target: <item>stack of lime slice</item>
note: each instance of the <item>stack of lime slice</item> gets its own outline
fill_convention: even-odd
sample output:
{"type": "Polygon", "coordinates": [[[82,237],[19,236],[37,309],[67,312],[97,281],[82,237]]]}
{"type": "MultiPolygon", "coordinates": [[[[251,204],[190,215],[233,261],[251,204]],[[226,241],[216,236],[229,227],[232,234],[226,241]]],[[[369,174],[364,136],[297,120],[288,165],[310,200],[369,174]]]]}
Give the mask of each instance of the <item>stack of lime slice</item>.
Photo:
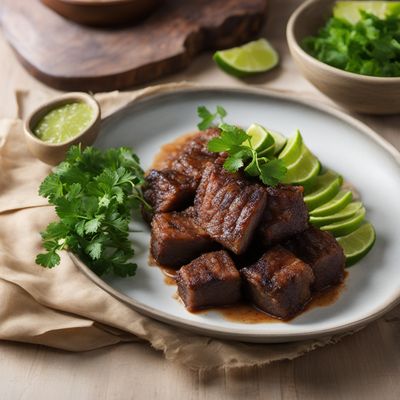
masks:
{"type": "Polygon", "coordinates": [[[286,145],[278,157],[283,162],[287,169],[287,173],[281,183],[301,185],[306,189],[313,186],[320,170],[320,162],[311,152],[303,142],[302,136],[298,130],[294,135],[290,137],[286,145]]]}
{"type": "MultiPolygon", "coordinates": [[[[342,189],[343,178],[332,170],[322,170],[319,160],[311,152],[304,143],[303,138],[298,130],[286,141],[283,135],[271,131],[258,124],[252,124],[247,131],[252,146],[260,154],[266,157],[277,156],[288,169],[282,183],[301,185],[305,188],[304,200],[310,212],[310,223],[334,235],[344,250],[348,266],[360,259],[370,250],[375,240],[375,233],[371,224],[365,221],[366,210],[360,201],[353,201],[352,191],[342,189]]],[[[245,170],[252,176],[252,170],[255,166],[250,165],[245,170]]]]}

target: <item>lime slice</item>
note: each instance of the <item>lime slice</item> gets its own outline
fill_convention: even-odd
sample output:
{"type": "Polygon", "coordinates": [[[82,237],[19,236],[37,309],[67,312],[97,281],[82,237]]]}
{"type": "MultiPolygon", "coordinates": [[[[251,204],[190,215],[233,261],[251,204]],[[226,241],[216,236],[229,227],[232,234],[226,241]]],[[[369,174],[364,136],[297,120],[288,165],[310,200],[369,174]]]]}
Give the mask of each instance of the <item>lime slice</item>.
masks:
{"type": "Polygon", "coordinates": [[[362,207],[362,203],[358,201],[359,202],[354,202],[349,204],[344,208],[338,212],[334,214],[325,216],[318,217],[310,216],[310,222],[314,225],[319,227],[325,225],[331,224],[342,220],[347,219],[355,215],[357,211],[359,211],[362,207]]]}
{"type": "MultiPolygon", "coordinates": [[[[251,138],[250,140],[252,147],[260,153],[260,152],[269,148],[275,144],[274,139],[267,129],[258,124],[254,123],[248,128],[246,132],[251,138]]],[[[248,141],[244,141],[243,145],[248,145],[248,141]]]]}
{"type": "Polygon", "coordinates": [[[391,14],[398,12],[400,9],[400,2],[384,1],[337,1],[334,7],[333,11],[334,17],[341,18],[346,20],[355,25],[360,19],[360,10],[363,10],[373,14],[382,19],[391,14]]]}
{"type": "Polygon", "coordinates": [[[296,161],[287,167],[287,171],[284,177],[281,182],[288,184],[295,184],[304,186],[306,188],[311,187],[314,183],[317,177],[320,170],[320,163],[317,158],[313,155],[307,147],[303,143],[300,157],[296,161]]]}
{"type": "Polygon", "coordinates": [[[339,211],[348,205],[352,200],[353,196],[351,191],[346,191],[342,190],[331,200],[324,204],[316,208],[310,212],[310,216],[317,217],[329,215],[333,214],[339,211]]]}
{"type": "Polygon", "coordinates": [[[321,175],[317,176],[314,187],[312,188],[312,192],[308,194],[303,198],[309,210],[312,210],[317,207],[327,202],[333,198],[339,191],[342,183],[342,178],[334,172],[328,170],[327,172],[321,175]]]}
{"type": "Polygon", "coordinates": [[[348,235],[337,238],[337,241],[342,248],[346,257],[346,265],[350,266],[354,264],[366,255],[373,246],[375,242],[376,236],[375,231],[371,223],[367,222],[348,235]]]}
{"type": "Polygon", "coordinates": [[[352,217],[330,224],[322,226],[320,229],[332,233],[335,237],[347,235],[356,230],[361,224],[365,217],[366,211],[364,207],[360,208],[352,217]]]}
{"type": "Polygon", "coordinates": [[[218,51],[214,54],[213,58],[220,68],[226,72],[235,76],[240,77],[267,71],[271,69],[277,65],[279,61],[279,55],[269,43],[266,39],[261,39],[247,43],[242,46],[233,48],[226,50],[218,51]]]}
{"type": "Polygon", "coordinates": [[[299,130],[297,130],[294,135],[289,138],[285,146],[282,151],[279,155],[278,158],[282,160],[285,166],[288,166],[294,162],[300,157],[302,149],[303,140],[299,130]]]}
{"type": "Polygon", "coordinates": [[[259,155],[268,156],[276,155],[282,150],[285,145],[287,141],[286,137],[279,133],[268,129],[269,134],[271,135],[274,141],[274,143],[266,149],[260,152],[259,155]]]}

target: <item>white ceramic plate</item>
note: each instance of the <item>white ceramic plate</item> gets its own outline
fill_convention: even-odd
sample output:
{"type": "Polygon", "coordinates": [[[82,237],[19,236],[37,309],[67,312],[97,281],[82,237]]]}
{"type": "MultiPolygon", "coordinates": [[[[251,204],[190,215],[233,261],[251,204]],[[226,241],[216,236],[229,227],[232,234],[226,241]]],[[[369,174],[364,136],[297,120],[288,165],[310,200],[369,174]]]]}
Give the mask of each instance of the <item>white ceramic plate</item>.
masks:
{"type": "Polygon", "coordinates": [[[375,226],[378,240],[369,255],[350,269],[345,288],[338,300],[330,306],[313,308],[289,322],[247,324],[229,321],[216,311],[198,314],[189,313],[174,297],[175,287],[164,284],[164,276],[159,268],[148,266],[149,229],[143,224],[135,222],[134,227],[145,232],[131,236],[137,251],[135,260],[139,266],[136,276],[131,278],[99,278],[75,259],[84,272],[100,286],[135,309],[162,321],[190,329],[199,333],[236,340],[258,342],[284,342],[316,337],[340,332],[361,326],[381,315],[400,299],[400,202],[400,168],[399,153],[366,126],[341,112],[325,107],[308,105],[283,96],[263,92],[231,89],[200,89],[196,88],[177,91],[145,99],[130,105],[106,120],[96,144],[101,148],[121,146],[132,146],[140,157],[144,168],[148,168],[160,146],[183,134],[194,130],[198,120],[196,111],[197,105],[205,105],[212,109],[217,105],[223,105],[229,113],[227,120],[245,126],[256,122],[289,136],[299,127],[307,144],[325,165],[339,172],[358,189],[367,209],[367,217],[375,226]]]}

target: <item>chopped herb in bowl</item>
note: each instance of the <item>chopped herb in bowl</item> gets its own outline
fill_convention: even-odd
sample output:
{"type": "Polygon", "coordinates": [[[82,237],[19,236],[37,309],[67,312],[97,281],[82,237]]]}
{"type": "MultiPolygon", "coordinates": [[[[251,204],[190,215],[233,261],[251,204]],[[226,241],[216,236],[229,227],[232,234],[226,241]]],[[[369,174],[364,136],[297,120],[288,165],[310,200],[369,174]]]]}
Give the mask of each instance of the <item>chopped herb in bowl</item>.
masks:
{"type": "Polygon", "coordinates": [[[383,77],[400,77],[400,9],[394,6],[385,16],[378,16],[369,11],[358,8],[359,19],[346,18],[345,14],[336,12],[320,30],[317,35],[305,38],[302,43],[303,47],[310,55],[327,64],[346,71],[364,75],[383,77]]]}

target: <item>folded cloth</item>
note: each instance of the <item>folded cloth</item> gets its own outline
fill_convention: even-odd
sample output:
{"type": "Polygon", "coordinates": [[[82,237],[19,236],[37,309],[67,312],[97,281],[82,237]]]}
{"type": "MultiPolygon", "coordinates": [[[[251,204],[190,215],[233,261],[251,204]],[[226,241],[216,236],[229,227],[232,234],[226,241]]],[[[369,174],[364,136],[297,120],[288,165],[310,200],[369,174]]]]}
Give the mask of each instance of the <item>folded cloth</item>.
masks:
{"type": "MultiPolygon", "coordinates": [[[[0,339],[41,344],[71,351],[86,351],[121,342],[142,340],[150,343],[155,349],[163,351],[167,359],[178,361],[193,369],[241,367],[267,364],[273,361],[284,359],[292,359],[318,347],[338,341],[343,335],[299,342],[278,344],[248,344],[219,340],[199,335],[163,323],[142,315],[105,292],[79,271],[66,253],[61,255],[61,264],[54,269],[45,269],[35,264],[35,256],[42,250],[40,232],[56,217],[53,208],[37,192],[40,183],[50,171],[50,167],[40,162],[29,153],[24,141],[22,120],[0,120],[0,295],[2,300],[0,304],[0,339]]],[[[128,103],[147,96],[192,85],[184,83],[159,86],[133,92],[101,94],[97,96],[101,106],[103,116],[108,116],[128,103]]]]}

